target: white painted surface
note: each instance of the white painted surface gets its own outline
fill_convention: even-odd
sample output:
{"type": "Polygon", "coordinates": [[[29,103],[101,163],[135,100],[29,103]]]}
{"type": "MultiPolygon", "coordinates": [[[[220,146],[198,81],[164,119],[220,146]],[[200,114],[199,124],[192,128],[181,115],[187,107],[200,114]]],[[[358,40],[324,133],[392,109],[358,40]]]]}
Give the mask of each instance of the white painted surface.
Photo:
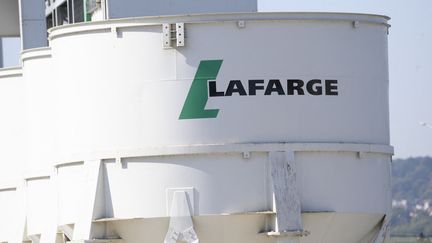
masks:
{"type": "Polygon", "coordinates": [[[0,145],[1,149],[0,172],[0,185],[3,182],[10,182],[12,181],[16,183],[22,178],[27,151],[26,122],[25,93],[23,92],[25,89],[25,84],[22,76],[22,72],[20,68],[8,68],[6,69],[0,69],[0,108],[1,112],[0,127],[0,145]]]}
{"type": "Polygon", "coordinates": [[[27,180],[27,187],[26,191],[27,195],[27,209],[26,207],[27,215],[27,235],[36,235],[41,234],[44,232],[46,224],[50,223],[49,222],[49,215],[47,218],[47,215],[51,214],[53,209],[50,205],[52,200],[50,196],[52,192],[50,189],[50,181],[48,176],[44,178],[38,178],[27,180]]]}
{"type": "Polygon", "coordinates": [[[97,202],[97,194],[99,186],[99,180],[102,184],[103,176],[99,176],[103,173],[100,160],[96,161],[87,161],[82,165],[84,166],[85,178],[83,185],[81,197],[75,206],[71,207],[77,210],[76,218],[73,235],[73,240],[84,240],[97,238],[92,233],[92,221],[100,217],[98,208],[104,208],[102,201],[97,202]]]}
{"type": "MultiPolygon", "coordinates": [[[[307,14],[304,21],[298,21],[299,15],[279,14],[274,22],[248,20],[244,29],[237,28],[236,20],[240,17],[233,15],[225,16],[226,22],[200,23],[201,16],[196,17],[196,23],[186,24],[186,47],[168,50],[161,48],[161,25],[152,23],[163,19],[138,19],[129,27],[119,27],[120,21],[108,24],[83,25],[53,29],[51,43],[56,66],[60,73],[67,74],[59,82],[59,132],[62,138],[59,150],[64,154],[133,149],[151,146],[198,144],[289,142],[343,142],[381,144],[389,144],[388,116],[387,27],[383,18],[352,15],[334,16],[351,20],[366,19],[372,22],[380,20],[382,24],[373,24],[363,21],[360,28],[354,29],[350,20],[334,20],[332,14],[329,21],[317,21],[307,14]],[[224,87],[230,79],[273,78],[299,78],[307,80],[314,78],[333,78],[339,80],[339,96],[281,96],[215,97],[209,99],[206,108],[220,108],[220,113],[216,119],[178,120],[179,115],[199,62],[213,59],[224,59],[217,82],[224,87]],[[116,27],[116,33],[110,33],[111,27],[116,27]],[[254,58],[246,58],[252,52],[254,58]],[[150,26],[135,26],[139,23],[150,26]],[[93,53],[83,58],[84,53],[93,53]]],[[[268,14],[245,15],[245,18],[269,19],[272,15],[268,14]]],[[[177,21],[174,17],[165,21],[177,21]]]]}
{"type": "Polygon", "coordinates": [[[193,156],[157,157],[122,159],[127,165],[127,169],[123,169],[120,165],[113,163],[106,163],[107,178],[105,182],[106,195],[112,200],[112,208],[107,208],[115,218],[146,217],[156,217],[167,216],[166,209],[166,189],[176,187],[194,187],[196,191],[195,200],[195,215],[230,213],[256,211],[263,211],[270,208],[271,203],[267,197],[267,167],[267,158],[265,153],[260,153],[248,160],[242,159],[241,154],[224,154],[193,156]]]}
{"type": "Polygon", "coordinates": [[[8,190],[0,190],[0,225],[3,227],[0,227],[0,241],[5,242],[11,239],[14,233],[17,231],[15,222],[17,218],[16,215],[19,208],[17,207],[18,199],[16,189],[10,189],[8,190]]]}
{"type": "Polygon", "coordinates": [[[296,153],[295,161],[298,168],[300,199],[302,211],[327,211],[386,214],[387,210],[390,158],[388,124],[387,24],[384,18],[377,16],[330,14],[244,14],[132,19],[54,28],[51,34],[53,64],[58,73],[67,74],[57,82],[59,98],[56,106],[58,121],[59,150],[61,157],[81,159],[86,156],[103,158],[132,157],[122,159],[122,163],[106,163],[104,186],[107,216],[119,218],[150,218],[166,216],[166,188],[193,187],[198,191],[195,200],[196,215],[231,213],[267,210],[271,209],[272,199],[270,190],[267,151],[281,151],[291,143],[300,142],[301,152],[296,153]],[[339,96],[333,97],[320,96],[222,97],[209,99],[206,108],[221,109],[216,119],[177,120],[200,60],[224,59],[223,64],[216,81],[222,86],[232,79],[272,78],[339,79],[339,96]],[[162,22],[185,22],[186,47],[174,49],[162,49],[162,22]],[[220,153],[223,146],[238,143],[259,144],[267,149],[253,154],[250,159],[244,160],[241,153],[220,153]],[[365,149],[379,150],[385,154],[365,153],[359,158],[357,153],[365,149]],[[244,28],[237,28],[239,20],[246,20],[244,28]],[[360,28],[353,28],[352,22],[359,20],[360,28]],[[253,58],[246,58],[250,53],[254,53],[253,58]]]}
{"type": "Polygon", "coordinates": [[[296,160],[298,180],[302,205],[302,211],[325,211],[371,213],[387,213],[388,208],[391,201],[391,186],[390,182],[391,164],[390,155],[370,154],[362,158],[358,158],[356,153],[346,153],[342,152],[336,153],[300,152],[296,154],[296,160]]]}
{"type": "MultiPolygon", "coordinates": [[[[149,217],[159,217],[165,215],[165,204],[166,198],[165,189],[176,185],[180,187],[194,186],[196,193],[195,205],[199,205],[197,215],[229,213],[271,210],[272,199],[270,182],[268,176],[270,170],[266,153],[252,153],[251,159],[244,160],[239,154],[206,155],[123,159],[127,165],[127,169],[123,169],[118,165],[111,163],[106,164],[107,171],[106,192],[112,200],[112,210],[114,218],[149,217]]],[[[299,153],[296,163],[302,211],[321,211],[386,213],[389,196],[389,170],[390,162],[385,156],[373,155],[369,158],[357,159],[354,153],[330,153],[306,153],[299,153]],[[324,159],[318,161],[318,156],[324,159]]]]}
{"type": "Polygon", "coordinates": [[[85,217],[80,215],[79,214],[82,205],[86,203],[81,199],[85,196],[86,182],[86,172],[83,168],[83,164],[77,164],[77,165],[58,167],[58,196],[59,206],[59,225],[73,224],[78,221],[79,217],[85,217]]]}
{"type": "MultiPolygon", "coordinates": [[[[195,188],[194,209],[196,215],[215,215],[220,214],[271,210],[272,205],[271,182],[269,176],[268,156],[266,152],[252,152],[249,159],[244,159],[241,152],[212,151],[210,155],[203,150],[189,155],[180,155],[156,156],[151,153],[149,157],[123,158],[121,163],[105,159],[103,173],[104,183],[99,189],[105,193],[96,203],[97,207],[102,207],[105,211],[97,217],[128,218],[150,218],[167,216],[166,203],[170,199],[165,190],[173,187],[188,188],[192,186],[195,188]]],[[[386,169],[389,165],[388,155],[376,153],[365,153],[362,159],[358,158],[358,152],[336,152],[310,152],[304,151],[296,153],[299,180],[301,196],[302,211],[329,211],[362,213],[373,212],[382,215],[386,212],[385,203],[388,199],[385,193],[389,191],[386,183],[389,179],[386,169]],[[303,166],[308,165],[307,171],[303,166]]],[[[60,225],[77,222],[80,211],[78,205],[83,203],[85,185],[86,171],[81,164],[68,165],[59,166],[59,189],[60,225]]]]}
{"type": "Polygon", "coordinates": [[[26,189],[27,197],[26,209],[27,221],[27,235],[38,235],[42,233],[41,242],[48,242],[56,236],[56,228],[58,216],[57,187],[61,182],[56,180],[51,182],[50,178],[54,170],[54,160],[56,152],[56,143],[54,134],[55,118],[55,112],[53,108],[55,93],[53,90],[55,83],[52,75],[46,75],[48,71],[46,69],[51,66],[51,56],[49,47],[24,51],[21,56],[23,67],[23,78],[26,84],[22,91],[24,98],[26,114],[25,124],[28,130],[28,135],[27,140],[29,149],[26,153],[27,159],[23,168],[25,172],[20,176],[27,179],[27,185],[26,189]]]}
{"type": "Polygon", "coordinates": [[[58,229],[58,202],[57,191],[58,189],[57,174],[55,170],[52,170],[47,186],[45,186],[46,190],[46,196],[42,195],[46,201],[46,205],[43,205],[49,210],[44,211],[44,216],[41,235],[39,243],[51,243],[56,242],[58,229]]]}
{"type": "Polygon", "coordinates": [[[50,173],[56,160],[57,143],[55,134],[56,118],[55,113],[56,94],[55,90],[56,84],[56,80],[55,75],[47,75],[47,71],[43,71],[52,66],[50,48],[41,48],[24,51],[21,57],[23,61],[23,77],[26,81],[26,89],[24,90],[26,99],[27,115],[26,123],[29,129],[29,147],[28,160],[26,166],[26,171],[31,174],[38,171],[50,173]]]}

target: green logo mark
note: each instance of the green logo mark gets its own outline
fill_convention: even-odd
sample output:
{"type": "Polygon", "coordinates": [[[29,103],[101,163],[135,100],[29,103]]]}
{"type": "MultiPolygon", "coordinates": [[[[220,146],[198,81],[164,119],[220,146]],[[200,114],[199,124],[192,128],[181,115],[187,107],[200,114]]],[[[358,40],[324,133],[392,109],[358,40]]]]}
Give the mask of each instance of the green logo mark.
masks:
{"type": "Polygon", "coordinates": [[[208,98],[208,80],[215,80],[222,64],[223,60],[204,60],[200,62],[200,63],[189,91],[180,115],[179,119],[193,119],[212,118],[216,118],[220,109],[212,109],[206,110],[205,108],[208,98]]]}

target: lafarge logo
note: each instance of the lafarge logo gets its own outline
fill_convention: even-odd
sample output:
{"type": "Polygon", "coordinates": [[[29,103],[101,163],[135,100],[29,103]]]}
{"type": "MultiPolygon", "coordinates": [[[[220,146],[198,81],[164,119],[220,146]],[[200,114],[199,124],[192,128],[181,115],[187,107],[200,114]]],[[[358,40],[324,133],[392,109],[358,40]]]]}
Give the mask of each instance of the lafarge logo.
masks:
{"type": "Polygon", "coordinates": [[[216,118],[220,109],[214,109],[206,110],[205,108],[208,98],[208,94],[207,89],[209,80],[215,80],[217,76],[223,61],[221,60],[205,60],[200,62],[199,66],[186,99],[182,110],[179,119],[188,119],[211,118],[216,118]]]}
{"type": "Polygon", "coordinates": [[[338,96],[338,81],[333,79],[325,79],[324,81],[320,79],[313,79],[306,82],[300,79],[287,79],[282,81],[279,79],[270,79],[267,81],[263,79],[250,79],[245,81],[246,85],[240,80],[230,80],[230,81],[225,91],[219,90],[215,81],[224,60],[203,60],[200,63],[182,109],[179,119],[193,119],[214,118],[218,117],[219,109],[205,109],[206,104],[209,97],[227,97],[237,93],[240,96],[256,96],[257,93],[265,96],[274,95],[305,95],[305,93],[315,96],[325,95],[326,96],[338,96]]]}

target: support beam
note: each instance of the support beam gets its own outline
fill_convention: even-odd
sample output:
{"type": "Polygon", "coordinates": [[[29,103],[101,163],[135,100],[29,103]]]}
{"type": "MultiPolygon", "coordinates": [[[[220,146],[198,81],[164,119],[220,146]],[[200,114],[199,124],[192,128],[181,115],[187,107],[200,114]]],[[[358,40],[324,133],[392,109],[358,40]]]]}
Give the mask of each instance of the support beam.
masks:
{"type": "Polygon", "coordinates": [[[302,230],[300,198],[297,186],[295,165],[292,151],[290,152],[270,152],[271,173],[273,184],[275,207],[277,215],[277,231],[281,232],[288,231],[295,231],[302,230]]]}
{"type": "Polygon", "coordinates": [[[45,1],[39,0],[19,0],[20,18],[20,22],[21,44],[22,50],[25,50],[34,48],[45,47],[48,45],[47,40],[47,35],[45,15],[45,1]]]}
{"type": "Polygon", "coordinates": [[[374,239],[374,243],[385,243],[389,242],[389,235],[390,229],[389,231],[391,216],[390,218],[391,213],[390,212],[383,217],[381,228],[377,235],[375,241],[374,239]]]}
{"type": "Polygon", "coordinates": [[[56,242],[57,234],[57,223],[58,213],[57,208],[58,210],[57,204],[58,206],[57,197],[57,169],[54,169],[51,174],[50,177],[49,185],[48,189],[50,193],[49,194],[49,198],[48,202],[50,205],[51,210],[48,212],[46,212],[46,217],[44,227],[44,229],[41,235],[40,242],[41,243],[54,243],[56,242]]]}
{"type": "Polygon", "coordinates": [[[105,208],[103,189],[103,162],[100,160],[90,160],[84,162],[86,177],[86,185],[82,199],[81,209],[76,223],[74,227],[73,237],[73,241],[80,242],[103,237],[104,233],[104,227],[100,227],[91,224],[96,218],[100,218],[104,216],[105,208]]]}
{"type": "Polygon", "coordinates": [[[299,237],[295,235],[303,233],[303,228],[301,218],[301,211],[300,198],[297,183],[296,170],[293,151],[287,151],[285,152],[270,152],[269,155],[272,182],[273,186],[274,204],[274,209],[276,212],[276,217],[275,232],[281,233],[280,237],[275,241],[278,243],[299,243],[299,237]],[[289,236],[292,232],[294,236],[289,236]]]}
{"type": "Polygon", "coordinates": [[[11,237],[8,242],[11,243],[19,243],[25,241],[26,230],[27,220],[27,186],[25,182],[21,181],[20,185],[17,188],[17,197],[18,195],[17,208],[19,209],[14,222],[12,222],[17,231],[11,232],[11,237]]]}

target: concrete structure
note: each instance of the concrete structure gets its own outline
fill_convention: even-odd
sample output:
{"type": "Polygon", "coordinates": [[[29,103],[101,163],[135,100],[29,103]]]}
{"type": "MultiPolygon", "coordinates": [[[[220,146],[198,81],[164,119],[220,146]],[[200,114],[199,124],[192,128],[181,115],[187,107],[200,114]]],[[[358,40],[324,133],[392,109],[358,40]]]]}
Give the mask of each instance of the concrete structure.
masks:
{"type": "Polygon", "coordinates": [[[391,203],[390,170],[393,149],[389,144],[387,31],[387,16],[334,13],[208,13],[176,16],[127,18],[60,26],[49,30],[49,47],[27,49],[21,54],[22,68],[0,69],[1,105],[7,119],[0,121],[3,136],[0,145],[5,148],[0,165],[0,242],[113,242],[223,242],[227,243],[314,242],[385,242],[391,203]]]}
{"type": "Polygon", "coordinates": [[[43,47],[47,46],[46,24],[44,10],[45,12],[45,5],[44,1],[24,0],[19,0],[20,6],[20,34],[22,45],[23,50],[27,49],[43,47]]]}
{"type": "Polygon", "coordinates": [[[18,5],[19,5],[17,0],[1,0],[0,3],[0,36],[7,37],[14,37],[19,36],[20,31],[19,22],[19,10],[18,5]]]}
{"type": "Polygon", "coordinates": [[[3,45],[2,38],[0,38],[0,68],[3,68],[3,64],[4,66],[3,61],[4,58],[3,53],[3,45]]]}
{"type": "Polygon", "coordinates": [[[238,0],[234,1],[226,0],[212,1],[214,0],[188,1],[181,1],[161,0],[157,1],[149,0],[128,0],[126,5],[123,0],[106,0],[107,4],[107,13],[109,19],[132,17],[150,16],[169,15],[189,14],[206,13],[218,13],[229,12],[233,13],[240,12],[257,12],[257,0],[238,0]]]}

